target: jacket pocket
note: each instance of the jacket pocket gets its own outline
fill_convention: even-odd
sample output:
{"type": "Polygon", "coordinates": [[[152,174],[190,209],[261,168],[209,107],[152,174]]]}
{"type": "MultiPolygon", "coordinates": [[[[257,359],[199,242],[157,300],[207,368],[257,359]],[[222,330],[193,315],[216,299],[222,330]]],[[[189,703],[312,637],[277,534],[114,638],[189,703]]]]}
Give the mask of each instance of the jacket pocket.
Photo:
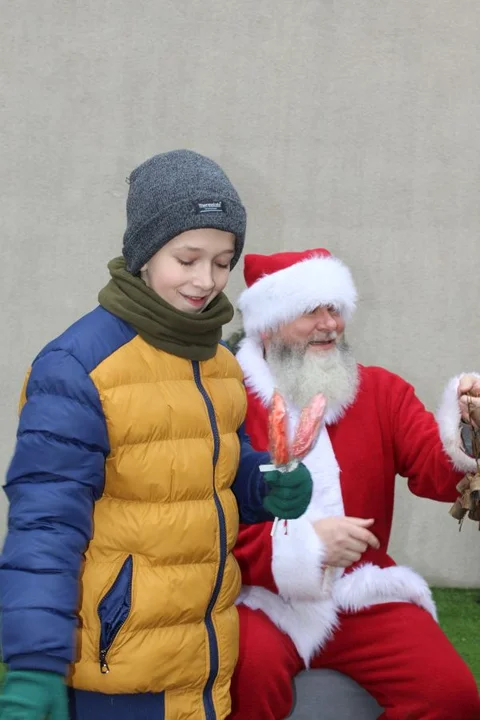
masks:
{"type": "Polygon", "coordinates": [[[125,623],[130,613],[132,601],[132,590],[133,560],[132,556],[128,556],[121,568],[113,584],[99,604],[97,611],[100,622],[100,636],[99,657],[100,669],[103,674],[107,674],[110,670],[107,660],[107,656],[118,634],[125,623]]]}

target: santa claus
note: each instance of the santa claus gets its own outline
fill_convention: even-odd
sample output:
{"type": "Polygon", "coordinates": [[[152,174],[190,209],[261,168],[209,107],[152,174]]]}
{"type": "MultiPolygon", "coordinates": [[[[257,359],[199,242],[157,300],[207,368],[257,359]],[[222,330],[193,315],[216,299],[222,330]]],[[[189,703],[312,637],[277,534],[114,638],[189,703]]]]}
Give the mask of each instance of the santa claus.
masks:
{"type": "MultiPolygon", "coordinates": [[[[292,708],[292,678],[305,667],[337,669],[353,678],[373,695],[384,710],[383,719],[471,720],[480,718],[479,694],[472,674],[438,626],[435,607],[428,585],[412,568],[397,566],[387,552],[393,515],[395,476],[404,476],[414,495],[452,503],[458,495],[456,486],[467,471],[476,471],[476,462],[468,453],[468,438],[462,439],[462,418],[466,417],[468,396],[480,396],[480,375],[470,374],[452,378],[445,390],[437,419],[423,407],[412,386],[398,376],[380,367],[359,366],[345,336],[345,327],[355,308],[357,295],[351,273],[342,262],[324,249],[245,256],[246,289],[238,300],[246,333],[237,355],[244,372],[249,404],[246,427],[255,449],[268,450],[268,412],[275,388],[286,398],[290,431],[293,435],[302,409],[318,392],[326,397],[327,409],[318,439],[303,461],[313,477],[313,495],[306,514],[271,533],[272,523],[241,527],[236,554],[242,570],[240,660],[232,683],[233,719],[283,720],[292,708]]],[[[480,399],[474,399],[477,414],[480,399]]]]}

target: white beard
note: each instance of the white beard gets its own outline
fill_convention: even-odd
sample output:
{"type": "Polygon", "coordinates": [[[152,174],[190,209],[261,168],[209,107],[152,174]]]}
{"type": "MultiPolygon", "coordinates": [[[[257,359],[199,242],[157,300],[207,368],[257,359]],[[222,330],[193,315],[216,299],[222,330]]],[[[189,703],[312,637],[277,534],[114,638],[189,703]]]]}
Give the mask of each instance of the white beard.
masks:
{"type": "Polygon", "coordinates": [[[346,341],[342,338],[337,344],[335,348],[324,353],[320,352],[307,352],[305,347],[289,346],[279,342],[273,342],[266,351],[266,359],[274,379],[276,387],[296,408],[301,408],[308,404],[315,394],[322,393],[326,397],[328,405],[335,405],[344,408],[351,404],[355,397],[358,385],[358,371],[355,359],[346,341]]]}

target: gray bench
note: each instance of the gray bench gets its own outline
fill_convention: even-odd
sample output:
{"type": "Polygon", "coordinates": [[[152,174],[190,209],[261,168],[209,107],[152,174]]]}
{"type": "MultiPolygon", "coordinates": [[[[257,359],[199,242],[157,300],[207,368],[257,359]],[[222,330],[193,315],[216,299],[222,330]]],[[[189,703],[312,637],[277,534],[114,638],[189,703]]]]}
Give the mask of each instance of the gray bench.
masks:
{"type": "Polygon", "coordinates": [[[294,689],[294,707],[288,718],[292,720],[376,720],[383,711],[374,699],[362,688],[350,678],[338,672],[326,669],[305,671],[299,674],[295,680],[294,689]]]}

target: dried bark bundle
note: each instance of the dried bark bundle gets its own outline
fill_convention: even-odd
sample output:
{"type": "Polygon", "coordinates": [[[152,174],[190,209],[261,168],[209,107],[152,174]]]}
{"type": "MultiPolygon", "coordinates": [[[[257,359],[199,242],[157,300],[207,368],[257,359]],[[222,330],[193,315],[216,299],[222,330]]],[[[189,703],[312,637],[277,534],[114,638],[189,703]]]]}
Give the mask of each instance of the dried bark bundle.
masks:
{"type": "Polygon", "coordinates": [[[469,410],[469,419],[472,430],[472,446],[473,456],[476,461],[477,469],[475,473],[471,472],[466,474],[457,486],[460,496],[451,508],[449,512],[452,517],[459,521],[459,530],[461,530],[465,517],[479,523],[479,531],[480,529],[480,448],[477,439],[477,430],[472,415],[472,408],[469,402],[468,408],[469,410]]]}
{"type": "Polygon", "coordinates": [[[467,515],[469,519],[480,523],[480,472],[474,473],[467,473],[457,486],[457,490],[461,493],[461,497],[456,500],[449,512],[451,516],[458,520],[460,525],[459,529],[461,530],[463,521],[467,515]]]}

